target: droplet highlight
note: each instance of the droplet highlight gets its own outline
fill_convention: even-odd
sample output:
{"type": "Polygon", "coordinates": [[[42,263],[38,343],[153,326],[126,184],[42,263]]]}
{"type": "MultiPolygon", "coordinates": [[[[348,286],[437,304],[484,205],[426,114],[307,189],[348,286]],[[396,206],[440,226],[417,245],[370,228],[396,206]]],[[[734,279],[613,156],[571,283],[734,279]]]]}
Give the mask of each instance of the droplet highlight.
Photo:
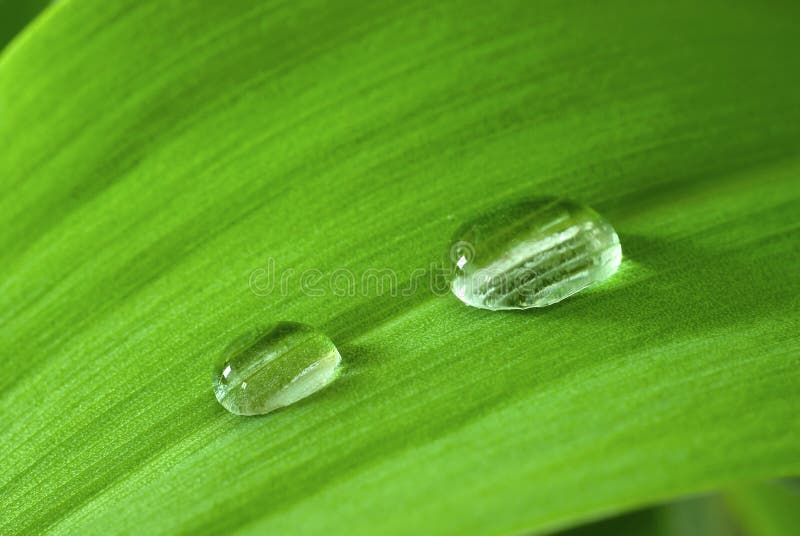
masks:
{"type": "Polygon", "coordinates": [[[451,286],[452,292],[467,305],[490,310],[525,309],[551,305],[595,283],[605,280],[616,272],[621,262],[622,252],[617,233],[605,219],[588,206],[565,199],[547,198],[521,201],[488,212],[461,227],[454,237],[450,252],[455,271],[451,286]]]}
{"type": "Polygon", "coordinates": [[[318,391],[331,383],[337,377],[341,357],[334,343],[322,332],[310,326],[295,322],[279,322],[263,330],[254,331],[245,335],[229,346],[224,353],[224,361],[217,371],[213,386],[215,395],[220,404],[232,413],[239,415],[255,415],[264,414],[292,404],[318,391]]]}

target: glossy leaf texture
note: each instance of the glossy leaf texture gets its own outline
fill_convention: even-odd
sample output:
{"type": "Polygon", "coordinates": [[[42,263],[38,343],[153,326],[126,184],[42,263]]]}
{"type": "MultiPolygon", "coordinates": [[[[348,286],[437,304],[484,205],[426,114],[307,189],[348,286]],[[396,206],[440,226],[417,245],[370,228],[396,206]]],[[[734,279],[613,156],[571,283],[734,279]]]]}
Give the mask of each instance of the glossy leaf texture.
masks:
{"type": "Polygon", "coordinates": [[[797,276],[800,197],[800,4],[779,1],[573,2],[215,2],[63,0],[51,6],[0,54],[0,391],[2,471],[0,478],[0,533],[105,533],[434,534],[507,534],[545,531],[682,496],[800,473],[800,280],[797,276]],[[459,224],[492,207],[530,196],[559,196],[588,203],[618,230],[625,258],[612,280],[546,309],[512,313],[475,310],[430,289],[425,280],[459,224]],[[341,351],[345,372],[326,390],[264,418],[237,418],[218,405],[211,390],[213,364],[227,345],[247,329],[281,320],[304,322],[326,331],[341,351]],[[329,284],[333,274],[348,271],[358,280],[389,269],[401,290],[418,280],[414,292],[380,292],[374,282],[343,295],[329,284]],[[321,275],[317,282],[300,284],[303,272],[321,275]]]}

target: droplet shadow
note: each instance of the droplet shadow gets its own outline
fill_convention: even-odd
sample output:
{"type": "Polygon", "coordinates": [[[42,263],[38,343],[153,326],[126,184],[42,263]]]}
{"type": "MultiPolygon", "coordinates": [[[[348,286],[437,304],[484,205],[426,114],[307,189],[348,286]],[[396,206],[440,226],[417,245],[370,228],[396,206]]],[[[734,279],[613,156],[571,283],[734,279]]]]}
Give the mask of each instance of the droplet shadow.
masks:
{"type": "Polygon", "coordinates": [[[761,266],[767,259],[758,259],[753,251],[743,248],[713,251],[693,245],[691,239],[671,240],[624,233],[621,237],[624,257],[633,261],[634,268],[627,275],[628,281],[621,284],[600,284],[586,292],[567,299],[554,312],[597,322],[631,322],[640,327],[675,333],[723,328],[740,323],[751,323],[760,318],[787,310],[795,300],[793,293],[787,291],[785,281],[775,277],[761,266]]]}

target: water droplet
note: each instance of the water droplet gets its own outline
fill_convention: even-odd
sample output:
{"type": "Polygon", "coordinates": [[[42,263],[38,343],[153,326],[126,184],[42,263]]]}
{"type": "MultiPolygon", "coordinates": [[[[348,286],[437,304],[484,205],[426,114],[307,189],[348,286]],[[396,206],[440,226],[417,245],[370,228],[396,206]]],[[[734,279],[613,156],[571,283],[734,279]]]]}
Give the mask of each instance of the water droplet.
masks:
{"type": "Polygon", "coordinates": [[[336,378],[341,357],[333,342],[323,333],[310,326],[294,322],[279,322],[263,330],[254,331],[243,336],[228,347],[224,354],[225,359],[215,378],[214,389],[217,400],[230,412],[239,415],[265,414],[281,407],[287,406],[316,392],[330,383],[336,378]]]}
{"type": "Polygon", "coordinates": [[[618,237],[612,226],[590,207],[569,200],[548,198],[522,201],[489,212],[461,227],[455,237],[449,254],[455,266],[455,276],[451,285],[452,292],[467,305],[491,310],[524,309],[550,305],[614,274],[620,265],[622,254],[618,237]]]}

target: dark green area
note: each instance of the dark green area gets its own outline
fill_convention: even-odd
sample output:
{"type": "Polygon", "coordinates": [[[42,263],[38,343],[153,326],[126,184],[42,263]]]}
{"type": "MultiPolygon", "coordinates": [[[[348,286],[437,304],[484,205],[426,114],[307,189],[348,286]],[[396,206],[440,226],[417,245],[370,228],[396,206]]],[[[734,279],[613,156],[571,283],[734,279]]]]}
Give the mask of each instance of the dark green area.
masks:
{"type": "Polygon", "coordinates": [[[589,536],[631,534],[642,536],[779,536],[795,534],[800,518],[800,492],[784,480],[758,484],[742,484],[718,494],[679,499],[671,503],[647,508],[585,524],[579,527],[558,532],[556,536],[589,536]]]}
{"type": "Polygon", "coordinates": [[[0,49],[1,51],[12,38],[20,31],[41,11],[51,2],[48,0],[0,0],[0,49]]]}

